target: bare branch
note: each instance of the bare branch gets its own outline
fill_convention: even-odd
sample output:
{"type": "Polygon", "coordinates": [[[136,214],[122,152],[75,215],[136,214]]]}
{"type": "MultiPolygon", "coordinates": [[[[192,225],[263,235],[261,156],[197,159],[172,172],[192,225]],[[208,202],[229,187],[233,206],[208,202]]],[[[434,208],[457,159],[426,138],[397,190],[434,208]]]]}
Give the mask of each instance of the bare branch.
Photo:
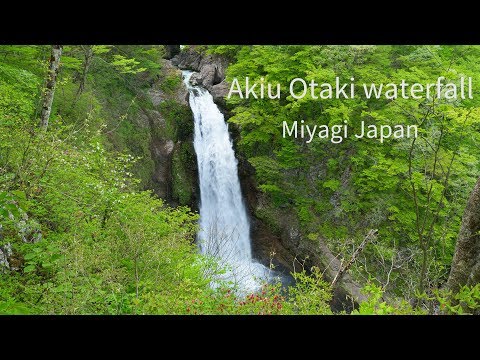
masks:
{"type": "Polygon", "coordinates": [[[333,286],[340,280],[346,271],[348,271],[353,264],[356,260],[359,255],[363,250],[367,244],[371,241],[377,237],[378,231],[377,229],[371,229],[365,237],[360,245],[357,247],[350,260],[338,271],[331,284],[333,286]]]}

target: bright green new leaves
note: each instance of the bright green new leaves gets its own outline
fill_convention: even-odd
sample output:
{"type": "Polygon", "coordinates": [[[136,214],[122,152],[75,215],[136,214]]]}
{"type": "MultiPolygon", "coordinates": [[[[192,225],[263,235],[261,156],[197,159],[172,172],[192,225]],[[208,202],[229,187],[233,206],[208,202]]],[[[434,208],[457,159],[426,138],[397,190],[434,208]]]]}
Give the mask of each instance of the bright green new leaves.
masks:
{"type": "Polygon", "coordinates": [[[124,57],[123,55],[118,55],[118,54],[113,56],[113,60],[111,64],[118,69],[121,73],[126,74],[134,74],[145,71],[146,69],[147,68],[142,68],[137,66],[141,63],[140,62],[134,59],[124,57]]]}
{"type": "Polygon", "coordinates": [[[92,48],[93,53],[96,55],[100,55],[108,53],[111,51],[111,46],[105,45],[94,45],[92,48]]]}
{"type": "Polygon", "coordinates": [[[318,233],[330,238],[330,246],[344,252],[341,236],[355,237],[358,231],[367,228],[380,228],[380,251],[367,256],[367,266],[382,282],[386,254],[394,243],[400,246],[399,252],[415,254],[411,257],[389,260],[395,263],[387,286],[398,295],[407,291],[411,293],[427,279],[433,287],[445,281],[466,196],[480,172],[479,98],[464,100],[366,99],[359,84],[414,82],[429,83],[441,76],[454,82],[462,76],[472,77],[474,85],[480,83],[479,47],[471,46],[245,46],[235,51],[235,60],[228,70],[227,79],[231,81],[235,76],[242,83],[247,75],[252,83],[262,78],[267,82],[282,84],[282,98],[273,100],[241,99],[234,95],[229,101],[233,114],[229,121],[237,125],[241,134],[238,146],[255,169],[260,189],[276,204],[288,204],[301,221],[304,233],[318,233]],[[303,121],[310,126],[325,124],[329,126],[347,121],[351,135],[358,132],[361,121],[381,125],[418,125],[419,139],[392,139],[382,144],[377,141],[350,137],[337,145],[315,138],[309,145],[302,139],[282,138],[281,127],[283,121],[303,121]],[[348,83],[352,77],[357,85],[355,99],[313,99],[309,90],[304,98],[296,100],[289,95],[288,86],[292,79],[299,78],[318,83],[334,83],[336,76],[348,83]],[[423,262],[427,269],[425,274],[418,275],[423,262]],[[426,255],[419,256],[421,247],[426,255]]]}

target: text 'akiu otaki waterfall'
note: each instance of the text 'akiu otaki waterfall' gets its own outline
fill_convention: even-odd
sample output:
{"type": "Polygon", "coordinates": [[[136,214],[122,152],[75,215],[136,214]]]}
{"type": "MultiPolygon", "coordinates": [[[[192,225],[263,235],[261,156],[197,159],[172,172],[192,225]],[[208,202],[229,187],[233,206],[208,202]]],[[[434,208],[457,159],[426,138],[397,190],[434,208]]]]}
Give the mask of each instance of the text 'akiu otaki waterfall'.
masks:
{"type": "Polygon", "coordinates": [[[242,197],[237,167],[237,163],[226,123],[222,114],[214,102],[211,94],[206,90],[197,86],[192,86],[189,82],[192,72],[184,71],[184,81],[189,91],[189,101],[194,117],[195,124],[194,131],[194,146],[197,156],[200,192],[200,230],[198,236],[199,247],[202,253],[214,256],[220,260],[220,265],[226,266],[228,270],[223,279],[233,281],[239,286],[240,290],[249,291],[255,290],[258,286],[260,281],[268,276],[269,269],[252,260],[252,255],[250,239],[250,227],[244,203],[242,197]]]}

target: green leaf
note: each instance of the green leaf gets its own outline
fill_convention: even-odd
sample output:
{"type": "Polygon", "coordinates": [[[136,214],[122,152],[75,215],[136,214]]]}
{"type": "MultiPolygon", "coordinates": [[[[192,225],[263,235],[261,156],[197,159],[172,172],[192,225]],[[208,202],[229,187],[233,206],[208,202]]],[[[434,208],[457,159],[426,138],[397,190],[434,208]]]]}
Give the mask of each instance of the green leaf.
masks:
{"type": "Polygon", "coordinates": [[[9,213],[6,209],[2,208],[0,208],[0,217],[8,218],[9,213]]]}
{"type": "Polygon", "coordinates": [[[340,181],[336,179],[331,179],[323,183],[323,187],[326,188],[328,188],[334,191],[336,191],[340,186],[340,181]]]}
{"type": "Polygon", "coordinates": [[[54,262],[60,259],[61,258],[61,254],[56,254],[52,255],[50,260],[53,262],[54,262]]]}
{"type": "Polygon", "coordinates": [[[19,212],[18,207],[14,204],[7,204],[3,207],[6,209],[15,217],[17,217],[19,216],[19,212]]]}
{"type": "Polygon", "coordinates": [[[29,260],[33,259],[37,257],[37,254],[35,253],[27,253],[24,257],[25,260],[29,260]]]}
{"type": "Polygon", "coordinates": [[[14,302],[15,301],[7,301],[9,302],[1,303],[0,301],[0,314],[9,314],[16,315],[29,314],[33,313],[32,309],[29,308],[26,304],[14,302]]]}
{"type": "Polygon", "coordinates": [[[92,50],[95,55],[99,55],[107,53],[111,51],[111,46],[107,45],[96,45],[94,46],[93,46],[92,50]]]}
{"type": "Polygon", "coordinates": [[[15,190],[11,192],[14,196],[20,200],[21,200],[25,201],[26,199],[26,195],[24,191],[16,190],[15,190]]]}
{"type": "Polygon", "coordinates": [[[29,273],[35,271],[36,268],[35,265],[29,265],[24,268],[24,273],[29,273]]]}

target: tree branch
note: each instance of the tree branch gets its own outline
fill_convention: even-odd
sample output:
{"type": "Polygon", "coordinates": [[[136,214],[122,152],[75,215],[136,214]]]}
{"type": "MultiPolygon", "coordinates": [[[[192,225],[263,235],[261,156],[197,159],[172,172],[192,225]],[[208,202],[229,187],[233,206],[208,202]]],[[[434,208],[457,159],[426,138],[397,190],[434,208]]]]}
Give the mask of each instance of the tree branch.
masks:
{"type": "Polygon", "coordinates": [[[378,229],[371,229],[365,237],[362,242],[356,249],[352,255],[351,259],[338,271],[331,284],[333,286],[342,278],[346,271],[348,271],[353,264],[356,260],[359,255],[363,250],[368,243],[369,242],[375,239],[378,233],[378,229]]]}

